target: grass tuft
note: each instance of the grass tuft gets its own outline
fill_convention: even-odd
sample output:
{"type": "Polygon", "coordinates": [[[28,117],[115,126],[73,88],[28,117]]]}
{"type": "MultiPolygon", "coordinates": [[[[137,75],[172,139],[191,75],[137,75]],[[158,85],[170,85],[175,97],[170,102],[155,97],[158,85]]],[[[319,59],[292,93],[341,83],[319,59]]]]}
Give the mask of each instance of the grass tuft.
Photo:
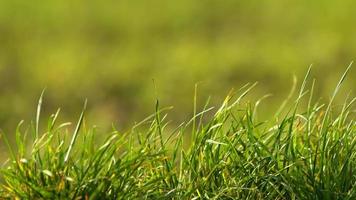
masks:
{"type": "Polygon", "coordinates": [[[235,93],[230,93],[218,110],[206,104],[201,111],[196,104],[197,88],[194,97],[194,117],[173,130],[167,119],[167,109],[161,109],[157,100],[155,113],[133,127],[130,131],[122,133],[114,128],[103,141],[103,135],[96,132],[96,128],[88,129],[82,128],[86,106],[86,101],[72,137],[66,129],[67,123],[56,125],[59,110],[49,118],[47,130],[39,130],[39,118],[43,93],[39,102],[34,133],[30,139],[27,131],[21,132],[20,124],[16,131],[16,147],[11,146],[6,136],[1,138],[7,144],[10,155],[9,161],[1,168],[0,198],[5,199],[224,199],[356,199],[356,124],[354,118],[355,113],[353,109],[356,98],[346,99],[341,110],[334,106],[333,101],[350,69],[350,65],[338,83],[329,103],[324,105],[319,102],[313,102],[314,79],[309,87],[310,68],[301,86],[297,98],[288,109],[285,102],[270,121],[259,122],[256,116],[257,107],[266,96],[254,103],[243,100],[256,84],[247,84],[235,93]],[[304,100],[307,105],[305,109],[300,108],[304,100]],[[282,110],[287,110],[286,114],[281,116],[282,110]]]}

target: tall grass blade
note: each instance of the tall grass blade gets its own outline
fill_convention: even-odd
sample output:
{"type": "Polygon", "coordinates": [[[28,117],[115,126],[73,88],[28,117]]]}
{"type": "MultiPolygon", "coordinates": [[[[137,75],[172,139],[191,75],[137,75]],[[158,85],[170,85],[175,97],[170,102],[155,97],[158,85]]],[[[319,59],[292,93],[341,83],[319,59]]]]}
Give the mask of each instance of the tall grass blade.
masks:
{"type": "Polygon", "coordinates": [[[84,116],[86,110],[87,104],[87,100],[85,100],[84,106],[77,124],[75,130],[73,134],[72,139],[70,143],[69,147],[65,155],[64,160],[65,164],[68,161],[70,154],[75,143],[78,136],[79,131],[83,122],[84,116]]]}

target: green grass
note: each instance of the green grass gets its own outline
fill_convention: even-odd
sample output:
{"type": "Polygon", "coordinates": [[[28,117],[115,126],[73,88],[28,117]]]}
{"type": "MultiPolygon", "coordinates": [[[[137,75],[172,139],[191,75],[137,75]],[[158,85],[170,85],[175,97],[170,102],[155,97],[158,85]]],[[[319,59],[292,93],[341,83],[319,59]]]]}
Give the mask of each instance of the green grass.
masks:
{"type": "Polygon", "coordinates": [[[328,105],[314,100],[313,91],[315,81],[309,81],[310,69],[301,86],[296,100],[288,104],[284,103],[279,114],[267,121],[257,121],[258,106],[263,98],[253,104],[243,98],[252,90],[255,84],[247,84],[238,91],[230,94],[218,109],[210,108],[208,102],[200,112],[194,102],[194,117],[173,130],[167,119],[167,109],[161,109],[157,100],[156,113],[137,124],[129,131],[123,133],[115,129],[109,134],[97,133],[96,128],[88,128],[84,119],[85,106],[73,134],[69,132],[68,124],[56,124],[59,111],[49,118],[46,130],[39,130],[42,96],[40,100],[35,124],[24,132],[20,127],[16,131],[16,148],[5,137],[1,138],[8,146],[10,158],[1,169],[0,197],[6,199],[170,199],[351,199],[356,199],[356,129],[353,109],[356,98],[345,98],[345,103],[341,106],[334,105],[333,102],[348,72],[350,66],[338,83],[328,105]]]}

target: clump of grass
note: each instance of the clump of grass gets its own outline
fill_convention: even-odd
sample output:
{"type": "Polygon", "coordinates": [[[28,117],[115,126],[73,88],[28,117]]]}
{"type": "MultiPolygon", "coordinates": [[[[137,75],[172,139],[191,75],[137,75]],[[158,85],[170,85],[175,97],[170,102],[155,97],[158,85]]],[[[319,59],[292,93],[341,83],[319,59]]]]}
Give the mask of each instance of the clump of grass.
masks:
{"type": "Polygon", "coordinates": [[[235,95],[229,95],[217,111],[207,121],[205,115],[213,110],[206,105],[200,113],[195,106],[193,118],[175,129],[169,129],[165,110],[156,105],[156,113],[138,124],[125,134],[114,129],[100,145],[97,141],[104,136],[97,133],[95,128],[89,129],[83,127],[84,108],[73,134],[68,133],[67,124],[56,125],[59,112],[51,116],[46,130],[40,135],[39,124],[40,107],[39,105],[34,131],[21,132],[19,127],[16,132],[16,148],[9,145],[10,159],[1,169],[2,182],[0,189],[0,198],[35,199],[351,199],[356,199],[356,128],[352,109],[356,98],[346,100],[340,111],[334,110],[333,101],[347,73],[346,71],[337,86],[329,104],[313,103],[313,94],[314,82],[308,87],[309,70],[297,97],[292,107],[287,110],[287,114],[267,122],[259,122],[255,116],[257,106],[260,102],[242,104],[242,100],[255,85],[246,85],[235,95]],[[304,98],[308,101],[305,111],[299,113],[299,105],[304,98]]]}

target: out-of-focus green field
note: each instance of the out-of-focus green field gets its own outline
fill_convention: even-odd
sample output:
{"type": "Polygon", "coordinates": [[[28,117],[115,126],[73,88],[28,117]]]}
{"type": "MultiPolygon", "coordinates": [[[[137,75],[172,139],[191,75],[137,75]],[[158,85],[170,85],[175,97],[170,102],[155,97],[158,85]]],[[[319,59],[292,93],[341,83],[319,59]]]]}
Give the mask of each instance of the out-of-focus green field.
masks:
{"type": "MultiPolygon", "coordinates": [[[[310,64],[314,64],[313,73],[318,80],[317,94],[327,99],[341,73],[356,56],[356,0],[332,1],[253,1],[214,0],[194,1],[190,0],[168,1],[163,0],[147,1],[73,1],[69,2],[57,1],[31,1],[1,0],[0,5],[0,128],[6,132],[12,133],[21,118],[28,121],[34,118],[37,101],[43,88],[47,88],[44,104],[44,112],[53,114],[58,106],[62,108],[62,120],[73,120],[77,117],[84,99],[89,99],[88,118],[103,128],[114,121],[120,127],[125,127],[153,112],[156,96],[160,99],[162,104],[176,106],[170,117],[180,121],[192,113],[194,84],[200,82],[198,97],[199,107],[211,94],[213,103],[221,100],[231,88],[238,88],[247,82],[259,81],[259,85],[254,93],[257,97],[269,92],[275,96],[266,101],[266,110],[273,111],[285,97],[292,86],[293,73],[301,80],[310,64]]],[[[356,83],[355,69],[352,69],[344,88],[346,92],[356,83]]]]}

